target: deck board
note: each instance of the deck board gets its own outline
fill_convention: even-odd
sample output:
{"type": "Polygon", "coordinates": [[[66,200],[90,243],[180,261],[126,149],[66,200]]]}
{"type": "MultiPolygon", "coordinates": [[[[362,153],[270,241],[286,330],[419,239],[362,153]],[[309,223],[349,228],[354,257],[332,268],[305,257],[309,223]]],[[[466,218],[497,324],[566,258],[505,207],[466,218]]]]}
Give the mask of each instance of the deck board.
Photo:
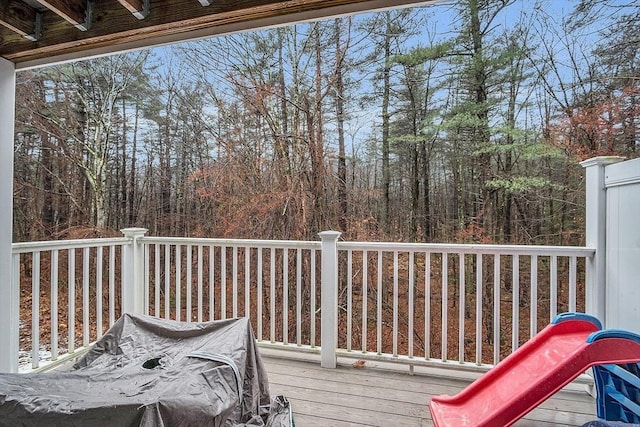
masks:
{"type": "MultiPolygon", "coordinates": [[[[283,359],[269,355],[262,355],[266,366],[272,395],[284,394],[291,402],[297,427],[332,426],[338,427],[347,426],[433,426],[427,404],[432,396],[442,394],[455,394],[469,384],[470,379],[452,378],[422,374],[409,375],[408,371],[382,369],[374,363],[362,368],[355,368],[347,364],[341,364],[335,369],[322,369],[316,361],[283,359]]],[[[517,427],[579,426],[595,418],[595,402],[591,396],[576,387],[572,390],[561,391],[516,423],[517,427]]]]}

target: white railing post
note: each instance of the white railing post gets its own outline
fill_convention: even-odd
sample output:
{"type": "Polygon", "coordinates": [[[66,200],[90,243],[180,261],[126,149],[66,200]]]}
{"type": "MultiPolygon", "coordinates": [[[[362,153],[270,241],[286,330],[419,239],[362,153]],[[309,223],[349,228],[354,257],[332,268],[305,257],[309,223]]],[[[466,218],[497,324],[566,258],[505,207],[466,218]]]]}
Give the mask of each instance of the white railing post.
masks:
{"type": "Polygon", "coordinates": [[[13,270],[12,243],[13,171],[15,99],[15,65],[0,57],[0,123],[0,201],[2,205],[0,212],[0,372],[17,372],[18,368],[19,314],[19,288],[13,270]]]}
{"type": "Polygon", "coordinates": [[[338,276],[338,259],[337,242],[341,233],[334,231],[326,231],[318,233],[321,239],[322,256],[321,265],[321,366],[325,368],[336,368],[337,332],[338,276]]]}
{"type": "Polygon", "coordinates": [[[595,316],[603,322],[605,321],[606,309],[605,301],[606,289],[606,203],[605,166],[625,160],[617,156],[607,156],[591,158],[580,163],[585,169],[586,181],[586,202],[585,243],[587,247],[595,249],[594,257],[586,259],[586,312],[595,316]]]}
{"type": "Polygon", "coordinates": [[[144,236],[148,230],[144,228],[128,228],[120,230],[124,236],[131,239],[130,243],[123,247],[122,260],[124,268],[124,276],[122,280],[122,309],[123,313],[130,313],[143,314],[145,311],[144,272],[144,246],[138,242],[139,238],[144,236]]]}

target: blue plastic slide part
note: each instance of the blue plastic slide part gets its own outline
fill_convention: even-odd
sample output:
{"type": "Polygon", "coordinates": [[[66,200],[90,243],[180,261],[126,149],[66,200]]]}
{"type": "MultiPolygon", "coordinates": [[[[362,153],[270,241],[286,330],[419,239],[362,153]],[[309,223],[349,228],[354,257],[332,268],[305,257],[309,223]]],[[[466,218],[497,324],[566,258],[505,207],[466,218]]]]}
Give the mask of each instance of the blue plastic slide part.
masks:
{"type": "MultiPolygon", "coordinates": [[[[594,332],[590,334],[586,341],[588,343],[592,343],[596,341],[601,339],[614,338],[631,340],[640,343],[640,335],[629,331],[617,329],[608,329],[594,332]]],[[[640,359],[640,353],[638,358],[640,359]]]]}
{"type": "Polygon", "coordinates": [[[640,390],[640,378],[630,371],[635,368],[636,373],[640,364],[629,364],[623,365],[625,369],[621,366],[610,364],[612,365],[603,365],[603,367],[616,376],[625,382],[640,390]]]}
{"type": "Polygon", "coordinates": [[[597,395],[596,407],[598,417],[605,420],[614,421],[621,421],[629,423],[640,423],[640,379],[638,376],[640,373],[640,363],[633,363],[617,365],[613,364],[597,365],[593,367],[594,377],[596,385],[597,395]]]}
{"type": "Polygon", "coordinates": [[[557,324],[566,321],[574,320],[585,321],[590,322],[597,326],[598,329],[602,329],[602,325],[599,319],[593,316],[584,313],[568,312],[558,314],[553,320],[551,324],[557,324]]]}

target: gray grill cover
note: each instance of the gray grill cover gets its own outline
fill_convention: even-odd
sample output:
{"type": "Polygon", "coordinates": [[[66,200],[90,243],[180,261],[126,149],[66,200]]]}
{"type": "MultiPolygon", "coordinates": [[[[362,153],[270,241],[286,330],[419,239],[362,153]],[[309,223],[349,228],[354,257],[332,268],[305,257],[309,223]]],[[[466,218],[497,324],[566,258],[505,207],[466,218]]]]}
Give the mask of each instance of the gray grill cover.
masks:
{"type": "Polygon", "coordinates": [[[201,323],[186,323],[135,315],[125,314],[114,325],[74,366],[73,371],[38,374],[0,374],[0,426],[183,426],[234,426],[271,424],[274,420],[267,420],[269,409],[268,381],[254,339],[249,321],[243,318],[201,323]]]}

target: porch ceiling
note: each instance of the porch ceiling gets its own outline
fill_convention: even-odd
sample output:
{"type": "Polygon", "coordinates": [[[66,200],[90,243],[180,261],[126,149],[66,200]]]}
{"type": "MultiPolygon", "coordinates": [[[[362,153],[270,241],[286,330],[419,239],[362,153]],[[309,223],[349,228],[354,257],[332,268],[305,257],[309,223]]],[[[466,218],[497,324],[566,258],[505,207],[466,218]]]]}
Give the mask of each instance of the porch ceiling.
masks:
{"type": "Polygon", "coordinates": [[[277,1],[269,0],[22,0],[1,0],[0,5],[0,56],[16,64],[17,69],[55,62],[191,39],[213,35],[338,15],[405,5],[433,3],[438,0],[304,0],[277,1]]]}

